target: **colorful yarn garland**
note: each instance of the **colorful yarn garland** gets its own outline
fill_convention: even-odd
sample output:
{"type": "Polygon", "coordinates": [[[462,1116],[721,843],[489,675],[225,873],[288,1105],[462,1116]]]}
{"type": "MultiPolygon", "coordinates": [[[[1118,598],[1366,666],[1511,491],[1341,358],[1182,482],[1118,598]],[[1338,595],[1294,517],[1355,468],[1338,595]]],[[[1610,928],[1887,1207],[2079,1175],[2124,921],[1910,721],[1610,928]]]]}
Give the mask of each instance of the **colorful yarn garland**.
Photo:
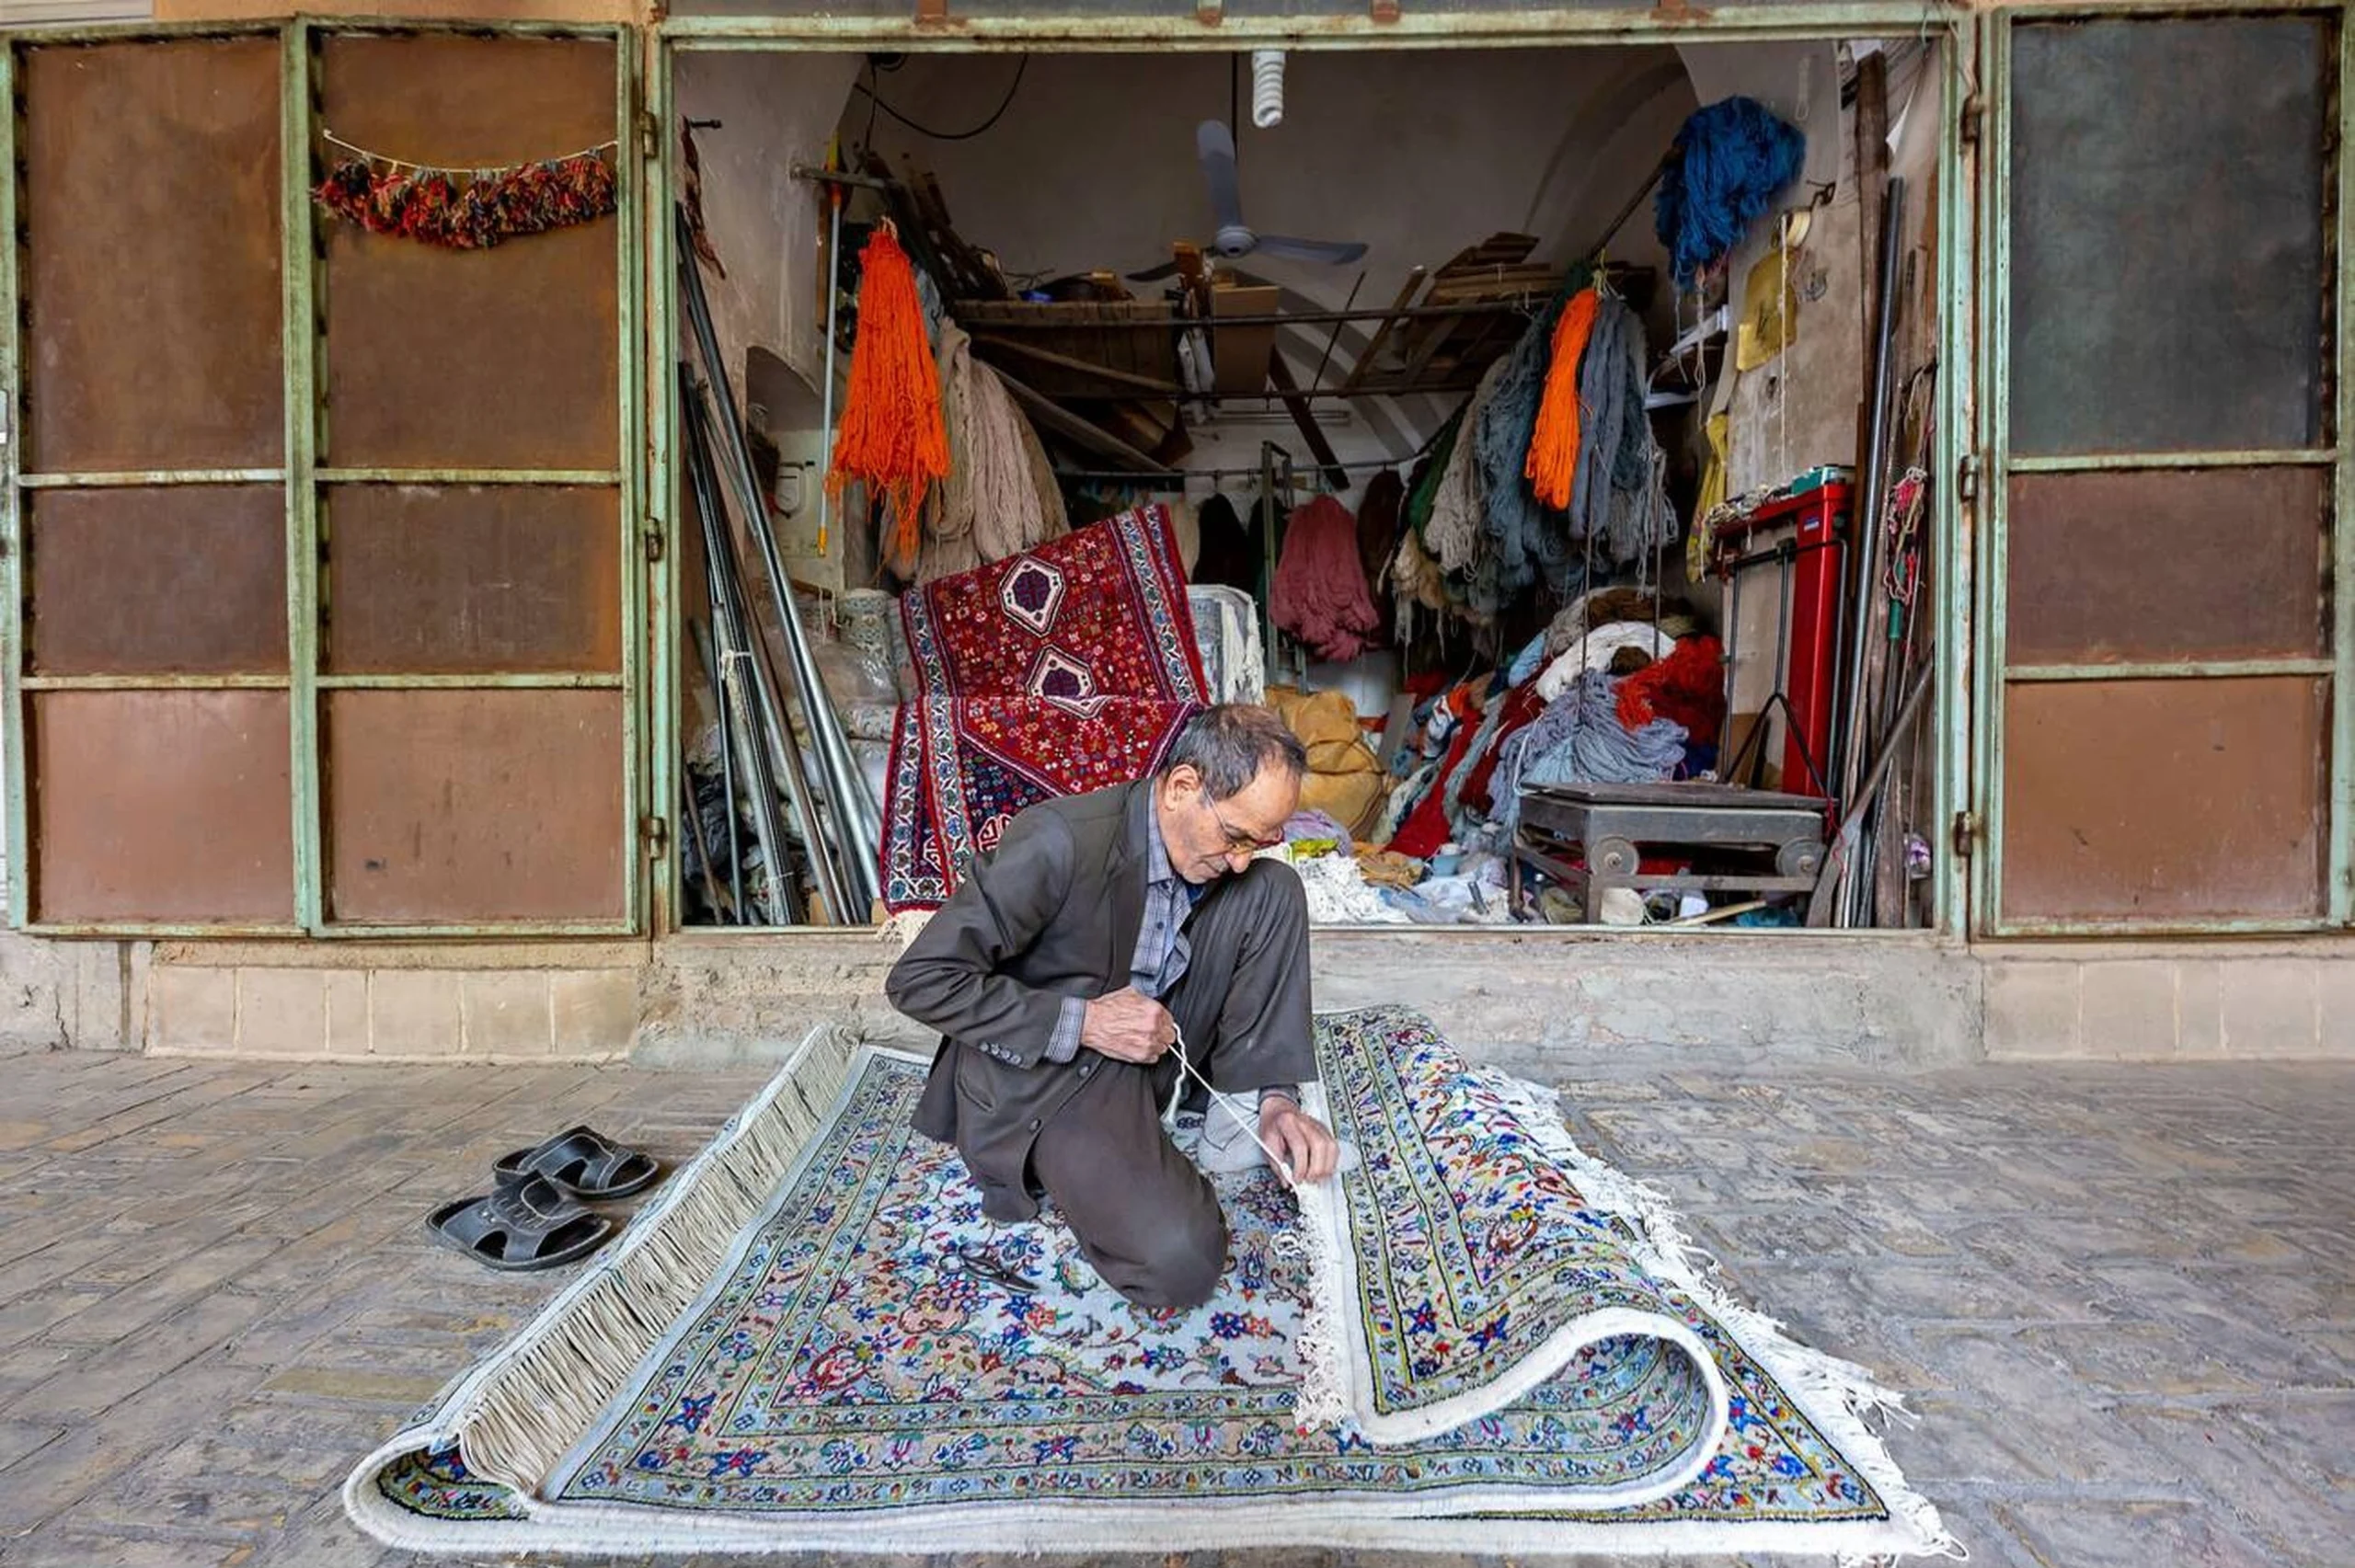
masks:
{"type": "Polygon", "coordinates": [[[343,158],[312,194],[320,206],[372,233],[412,239],[442,248],[477,251],[494,247],[509,239],[583,224],[615,213],[618,203],[616,177],[609,147],[493,171],[457,174],[361,154],[343,158]]]}

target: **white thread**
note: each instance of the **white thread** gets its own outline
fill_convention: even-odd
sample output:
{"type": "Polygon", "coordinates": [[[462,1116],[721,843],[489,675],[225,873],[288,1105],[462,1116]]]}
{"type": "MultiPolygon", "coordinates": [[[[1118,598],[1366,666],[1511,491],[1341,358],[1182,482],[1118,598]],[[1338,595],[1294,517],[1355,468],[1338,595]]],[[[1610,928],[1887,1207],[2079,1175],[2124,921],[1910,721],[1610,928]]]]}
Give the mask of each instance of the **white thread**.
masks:
{"type": "Polygon", "coordinates": [[[323,129],[320,134],[323,141],[369,162],[420,173],[465,173],[477,179],[498,176],[538,163],[559,164],[580,157],[596,155],[617,149],[619,142],[612,140],[560,156],[519,164],[468,167],[442,165],[421,164],[380,154],[337,137],[333,132],[323,129]]]}
{"type": "Polygon", "coordinates": [[[1291,1165],[1257,1133],[1256,1129],[1230,1102],[1230,1097],[1221,1093],[1193,1067],[1187,1054],[1184,1039],[1173,1018],[1173,1051],[1183,1074],[1191,1076],[1265,1153],[1271,1167],[1278,1171],[1288,1186],[1297,1185],[1291,1165]]]}

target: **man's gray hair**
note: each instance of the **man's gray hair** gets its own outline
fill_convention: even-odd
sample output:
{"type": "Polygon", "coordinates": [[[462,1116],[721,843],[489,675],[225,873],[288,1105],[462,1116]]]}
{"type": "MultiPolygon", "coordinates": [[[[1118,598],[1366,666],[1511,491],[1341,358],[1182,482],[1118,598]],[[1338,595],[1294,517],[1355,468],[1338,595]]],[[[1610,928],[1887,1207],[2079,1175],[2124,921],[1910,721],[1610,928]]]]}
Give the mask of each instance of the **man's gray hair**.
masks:
{"type": "Polygon", "coordinates": [[[1210,707],[1186,722],[1157,771],[1165,777],[1180,765],[1190,766],[1201,776],[1209,797],[1214,802],[1229,798],[1246,789],[1265,768],[1279,767],[1297,780],[1307,772],[1306,747],[1270,708],[1239,702],[1210,707]]]}

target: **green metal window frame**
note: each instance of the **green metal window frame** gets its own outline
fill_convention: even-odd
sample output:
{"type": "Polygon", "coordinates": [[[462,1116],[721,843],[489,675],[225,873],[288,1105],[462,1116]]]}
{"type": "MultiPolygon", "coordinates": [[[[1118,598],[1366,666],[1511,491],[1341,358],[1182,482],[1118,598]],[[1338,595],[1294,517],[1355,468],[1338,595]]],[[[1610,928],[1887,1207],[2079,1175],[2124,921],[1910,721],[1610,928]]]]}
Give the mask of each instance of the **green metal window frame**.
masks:
{"type": "Polygon", "coordinates": [[[34,935],[175,938],[278,936],[352,939],[638,936],[646,929],[644,835],[648,624],[640,293],[644,177],[636,152],[642,59],[638,29],[611,25],[312,18],[267,25],[204,24],[28,29],[0,33],[0,104],[8,108],[0,155],[0,401],[7,436],[0,468],[0,744],[6,750],[7,922],[34,935]],[[594,470],[332,467],[317,462],[325,410],[321,376],[320,215],[310,195],[311,154],[318,123],[315,63],[318,44],[327,37],[423,35],[576,38],[610,41],[615,61],[618,467],[594,470]],[[274,36],[281,45],[283,467],[92,473],[21,473],[23,395],[18,280],[17,70],[26,46],[274,36]],[[362,923],[332,921],[326,913],[320,692],[351,689],[611,690],[621,692],[624,913],[618,920],[362,923]],[[31,919],[32,869],[25,693],[51,690],[283,690],[289,693],[295,918],[290,922],[35,921],[31,919]],[[437,675],[330,675],[318,669],[319,494],[327,484],[602,486],[615,489],[620,520],[621,667],[617,673],[546,672],[437,675]],[[286,494],[288,672],[284,675],[30,676],[25,671],[23,515],[26,496],[51,487],[280,484],[286,494]]]}
{"type": "Polygon", "coordinates": [[[1981,675],[1973,698],[1972,779],[1985,820],[1970,882],[1970,929],[1978,935],[2007,938],[2299,933],[2343,928],[2355,919],[2355,452],[2348,434],[2355,427],[2354,275],[2343,236],[2348,214],[2355,209],[2355,16],[2342,0],[2174,0],[2165,4],[2097,1],[1986,13],[1978,23],[1988,127],[1981,185],[1978,404],[1975,435],[1981,493],[1977,570],[1982,586],[1972,663],[1981,675]],[[2011,456],[2008,434],[2014,29],[2066,21],[2284,15],[2331,17],[2337,27],[2334,169],[2338,224],[2324,233],[2333,303],[2329,446],[2294,449],[2011,456]],[[2329,676],[2331,682],[2325,913],[2315,919],[2221,917],[2159,921],[2078,919],[2005,920],[2002,911],[2005,806],[2003,773],[2005,689],[2012,682],[2204,678],[2257,675],[2329,676]],[[2325,465],[2332,470],[2330,647],[2323,658],[2006,665],[2008,476],[2015,474],[2219,469],[2325,465]]]}
{"type": "MultiPolygon", "coordinates": [[[[1977,252],[1966,240],[1974,215],[1966,168],[1967,120],[1976,110],[1979,38],[1969,9],[1941,1],[1799,0],[1799,4],[1739,5],[1680,13],[1670,21],[1658,11],[1543,9],[1416,13],[1380,22],[1362,13],[1319,17],[1120,16],[953,17],[944,21],[841,16],[670,17],[651,29],[647,94],[654,140],[646,228],[649,272],[649,444],[654,509],[661,519],[680,516],[682,480],[672,456],[678,440],[672,367],[682,349],[669,213],[679,186],[678,155],[672,126],[675,62],[684,52],[1119,52],[1184,51],[1218,53],[1259,46],[1301,50],[1581,47],[1909,37],[1936,40],[1942,80],[1936,262],[1942,324],[1936,445],[1941,479],[1931,487],[1931,531],[1942,588],[1936,606],[1937,673],[1932,822],[1955,823],[1970,794],[1970,668],[1973,590],[1970,526],[1953,484],[1970,443],[1970,402],[1977,252]]],[[[653,794],[666,820],[676,817],[680,723],[674,655],[680,639],[677,551],[667,551],[650,578],[653,794]]],[[[674,853],[653,885],[654,932],[720,941],[799,932],[839,934],[860,927],[684,927],[684,876],[674,853]]],[[[1935,856],[1931,932],[1957,937],[1966,933],[1971,883],[1951,854],[1935,856]]],[[[1918,937],[1919,931],[1842,931],[1856,940],[1918,937]]],[[[1570,937],[1619,928],[1560,927],[1570,937]]]]}

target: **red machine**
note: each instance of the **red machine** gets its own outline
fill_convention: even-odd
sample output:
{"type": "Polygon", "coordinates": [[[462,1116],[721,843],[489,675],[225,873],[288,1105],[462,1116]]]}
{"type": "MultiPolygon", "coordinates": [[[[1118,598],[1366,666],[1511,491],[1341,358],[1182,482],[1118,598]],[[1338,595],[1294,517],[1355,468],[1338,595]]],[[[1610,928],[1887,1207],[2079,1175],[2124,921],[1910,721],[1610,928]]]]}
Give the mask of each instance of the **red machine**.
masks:
{"type": "Polygon", "coordinates": [[[1740,595],[1774,567],[1770,578],[1777,601],[1775,687],[1765,709],[1785,707],[1786,733],[1781,787],[1785,791],[1826,797],[1843,623],[1845,542],[1851,513],[1852,480],[1843,469],[1840,476],[1761,506],[1750,516],[1722,524],[1712,541],[1711,570],[1727,585],[1726,639],[1729,654],[1729,696],[1734,662],[1749,652],[1734,647],[1740,595]]]}

